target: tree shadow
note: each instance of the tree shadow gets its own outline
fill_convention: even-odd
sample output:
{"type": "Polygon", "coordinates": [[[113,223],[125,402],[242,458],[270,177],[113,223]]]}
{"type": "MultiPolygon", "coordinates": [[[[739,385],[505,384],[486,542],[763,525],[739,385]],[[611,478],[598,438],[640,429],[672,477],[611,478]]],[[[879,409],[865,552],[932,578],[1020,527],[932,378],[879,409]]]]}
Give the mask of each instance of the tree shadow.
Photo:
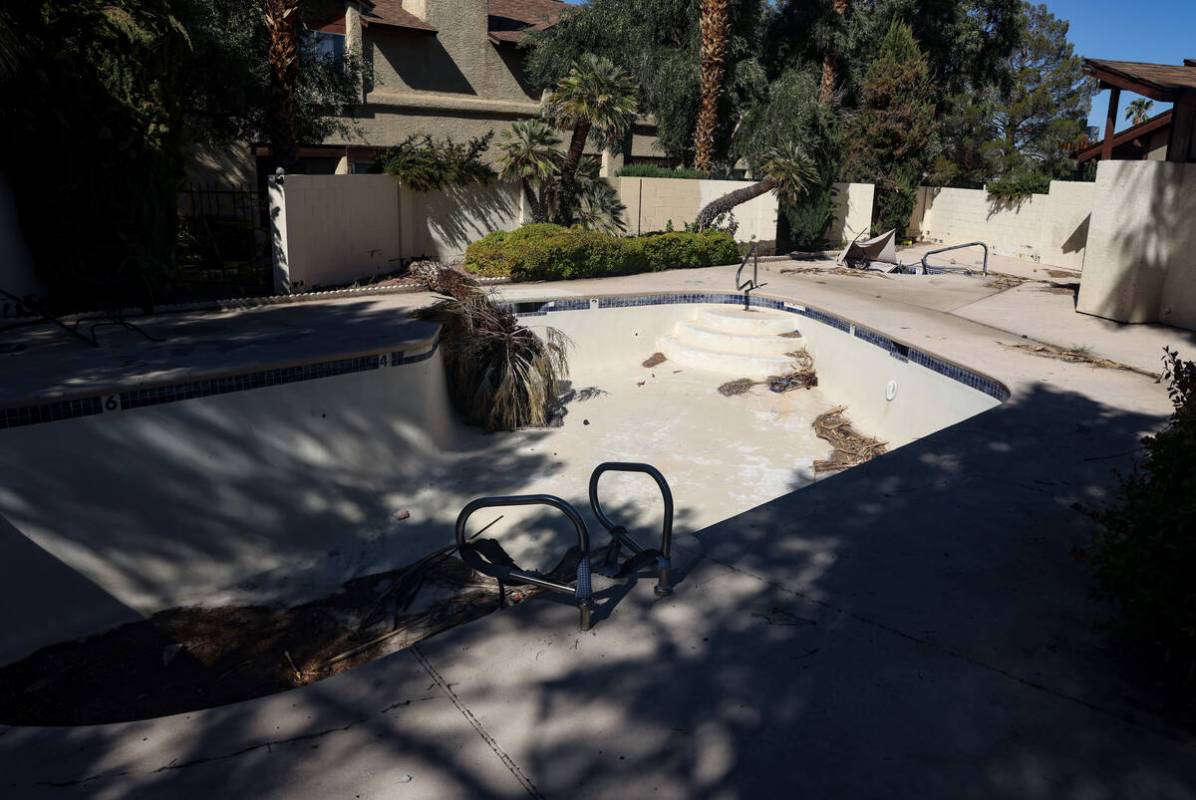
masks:
{"type": "MultiPolygon", "coordinates": [[[[131,773],[92,784],[145,798],[182,790],[246,794],[374,788],[375,774],[413,774],[431,796],[658,795],[672,797],[765,797],[792,794],[843,797],[1190,797],[1196,776],[1188,742],[1158,718],[1123,679],[1100,626],[1110,610],[1090,597],[1090,579],[1072,551],[1087,541],[1091,523],[1072,504],[1101,502],[1116,486],[1115,469],[1130,465],[1140,436],[1162,421],[1037,383],[1005,404],[869,462],[704,529],[678,555],[684,577],[673,596],[657,601],[647,586],[633,586],[590,634],[578,633],[574,608],[533,600],[442,635],[406,652],[268,703],[237,706],[173,727],[175,761],[154,773],[117,751],[136,728],[105,728],[75,732],[66,745],[51,732],[6,732],[3,741],[9,757],[30,759],[20,774],[82,778],[125,766],[131,773]]],[[[654,528],[650,509],[628,506],[618,511],[638,516],[646,539],[654,528]]]]}
{"type": "Polygon", "coordinates": [[[643,588],[631,593],[592,637],[567,630],[565,609],[528,605],[420,646],[465,704],[547,797],[573,790],[596,798],[626,789],[677,797],[762,797],[792,793],[842,797],[902,796],[937,797],[1191,796],[1195,772],[1188,747],[1124,679],[1100,625],[1111,610],[1091,598],[1089,576],[1072,551],[1087,541],[1091,523],[1071,505],[1101,502],[1117,484],[1113,469],[1130,464],[1139,436],[1161,420],[1104,405],[1079,395],[1039,386],[1000,407],[862,465],[707,528],[695,537],[705,549],[675,596],[660,603],[643,588]]]}
{"type": "Polygon", "coordinates": [[[1085,312],[1117,321],[1133,323],[1156,322],[1196,331],[1196,284],[1191,277],[1191,252],[1196,243],[1191,224],[1196,208],[1192,188],[1196,175],[1191,165],[1145,162],[1110,162],[1108,168],[1117,170],[1109,181],[1102,181],[1098,174],[1095,212],[1079,301],[1085,312]],[[1102,256],[1118,261],[1110,265],[1095,262],[1102,256]],[[1141,209],[1142,198],[1147,198],[1148,209],[1141,209]]]}
{"type": "Polygon", "coordinates": [[[467,245],[491,232],[517,227],[520,210],[520,189],[518,184],[495,182],[487,186],[457,186],[426,193],[404,192],[403,202],[415,210],[413,220],[418,229],[416,236],[417,248],[430,252],[439,252],[442,258],[463,255],[467,245]]]}

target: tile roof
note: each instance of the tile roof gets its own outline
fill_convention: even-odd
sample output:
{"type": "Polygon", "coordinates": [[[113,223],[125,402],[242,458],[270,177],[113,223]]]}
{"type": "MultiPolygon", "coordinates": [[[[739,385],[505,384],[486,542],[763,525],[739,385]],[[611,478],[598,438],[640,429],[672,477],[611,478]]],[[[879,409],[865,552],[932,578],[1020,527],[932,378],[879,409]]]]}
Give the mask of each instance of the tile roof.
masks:
{"type": "Polygon", "coordinates": [[[1097,59],[1085,59],[1085,70],[1105,81],[1143,94],[1157,100],[1173,102],[1184,95],[1196,99],[1196,66],[1186,63],[1182,65],[1170,65],[1097,59]]]}
{"type": "Polygon", "coordinates": [[[490,39],[496,43],[513,43],[521,41],[528,31],[542,30],[555,24],[568,6],[559,0],[488,0],[488,31],[490,39]]]}
{"type": "Polygon", "coordinates": [[[379,25],[436,34],[437,29],[403,8],[400,0],[374,0],[372,9],[363,15],[363,22],[367,25],[379,25]]]}

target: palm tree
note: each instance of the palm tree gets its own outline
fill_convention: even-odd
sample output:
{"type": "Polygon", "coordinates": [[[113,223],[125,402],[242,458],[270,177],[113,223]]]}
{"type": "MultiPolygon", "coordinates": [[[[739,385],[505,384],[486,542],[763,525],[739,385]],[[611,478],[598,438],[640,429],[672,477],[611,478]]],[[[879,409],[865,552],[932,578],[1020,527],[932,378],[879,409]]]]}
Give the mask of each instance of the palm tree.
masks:
{"type": "MultiPolygon", "coordinates": [[[[819,102],[824,105],[829,105],[834,96],[835,89],[838,82],[838,66],[836,54],[833,50],[833,46],[828,46],[827,51],[824,55],[819,95],[819,102]]],[[[849,0],[833,0],[833,11],[835,15],[836,32],[841,32],[842,28],[849,6],[849,0]]]]}
{"type": "Polygon", "coordinates": [[[1138,98],[1131,101],[1128,105],[1125,111],[1125,119],[1131,121],[1133,125],[1138,125],[1148,120],[1150,115],[1150,111],[1153,106],[1153,101],[1143,98],[1138,98]]]}
{"type": "Polygon", "coordinates": [[[724,71],[724,62],[730,25],[729,14],[729,0],[702,0],[699,22],[700,37],[700,105],[694,133],[695,167],[702,170],[709,170],[713,167],[714,151],[714,140],[718,119],[718,101],[721,94],[724,71]]]}
{"type": "Polygon", "coordinates": [[[550,208],[549,187],[559,173],[562,155],[558,147],[561,141],[550,126],[540,119],[515,121],[502,135],[497,148],[502,152],[497,162],[500,176],[503,180],[516,180],[520,182],[524,196],[527,197],[534,222],[548,222],[550,208]]]}
{"type": "Polygon", "coordinates": [[[619,198],[618,193],[610,183],[600,177],[600,162],[592,157],[584,157],[579,167],[577,174],[579,189],[579,201],[576,211],[576,222],[585,229],[601,231],[613,235],[618,235],[626,232],[627,226],[623,216],[626,208],[619,198]]]}
{"type": "Polygon", "coordinates": [[[272,94],[267,133],[274,158],[279,165],[286,169],[293,167],[298,160],[296,87],[299,73],[300,0],[264,0],[266,26],[269,33],[270,43],[267,57],[271,72],[272,94]]]}
{"type": "Polygon", "coordinates": [[[577,172],[587,139],[592,135],[602,147],[620,144],[634,118],[636,107],[636,84],[629,75],[606,58],[587,53],[580,57],[547,100],[546,113],[559,129],[572,131],[569,147],[560,166],[560,179],[556,218],[557,224],[572,225],[580,191],[577,179],[577,172]]]}
{"type": "Polygon", "coordinates": [[[707,204],[699,213],[695,223],[698,230],[703,230],[722,214],[730,212],[735,207],[770,191],[776,196],[781,206],[795,205],[819,179],[815,163],[799,145],[789,145],[767,151],[760,163],[760,171],[765,177],[753,185],[732,191],[707,204]]]}

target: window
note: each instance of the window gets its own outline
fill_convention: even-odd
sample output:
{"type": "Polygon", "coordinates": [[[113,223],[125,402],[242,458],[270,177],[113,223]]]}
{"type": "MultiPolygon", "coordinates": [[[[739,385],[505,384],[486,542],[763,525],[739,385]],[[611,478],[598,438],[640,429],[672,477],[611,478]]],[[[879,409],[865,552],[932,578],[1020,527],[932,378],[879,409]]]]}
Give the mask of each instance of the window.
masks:
{"type": "Polygon", "coordinates": [[[316,53],[320,58],[339,63],[343,61],[345,46],[345,38],[343,34],[315,31],[314,34],[316,53]]]}

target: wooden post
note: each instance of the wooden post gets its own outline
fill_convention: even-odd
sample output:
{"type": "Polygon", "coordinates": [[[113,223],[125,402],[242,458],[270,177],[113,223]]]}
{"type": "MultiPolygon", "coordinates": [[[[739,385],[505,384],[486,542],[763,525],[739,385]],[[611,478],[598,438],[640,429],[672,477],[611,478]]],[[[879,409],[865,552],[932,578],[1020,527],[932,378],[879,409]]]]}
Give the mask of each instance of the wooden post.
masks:
{"type": "Polygon", "coordinates": [[[1102,147],[1101,160],[1107,161],[1112,159],[1113,151],[1113,142],[1115,133],[1116,119],[1121,91],[1119,87],[1110,87],[1110,94],[1107,115],[1104,141],[1102,147]]]}
{"type": "Polygon", "coordinates": [[[1193,139],[1196,135],[1196,104],[1186,104],[1176,103],[1173,108],[1171,128],[1169,136],[1166,160],[1175,163],[1188,163],[1189,155],[1193,153],[1193,139]]]}

